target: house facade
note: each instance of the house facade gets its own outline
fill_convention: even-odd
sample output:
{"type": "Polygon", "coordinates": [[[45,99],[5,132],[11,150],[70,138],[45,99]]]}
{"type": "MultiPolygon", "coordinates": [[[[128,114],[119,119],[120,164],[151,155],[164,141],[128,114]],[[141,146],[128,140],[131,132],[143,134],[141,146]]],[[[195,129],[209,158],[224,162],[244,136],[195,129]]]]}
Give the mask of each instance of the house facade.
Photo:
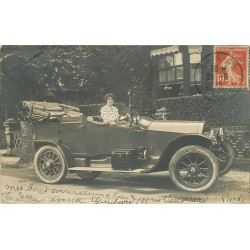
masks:
{"type": "Polygon", "coordinates": [[[249,89],[248,81],[249,77],[249,71],[248,67],[249,61],[249,50],[248,46],[211,46],[207,45],[203,46],[192,45],[188,46],[168,46],[149,52],[152,59],[153,72],[153,80],[154,90],[157,95],[157,99],[172,97],[190,96],[202,94],[208,90],[220,92],[223,89],[229,93],[235,92],[235,89],[241,89],[247,92],[249,89]],[[214,85],[218,83],[218,87],[214,85]]]}
{"type": "Polygon", "coordinates": [[[250,158],[250,111],[249,72],[249,46],[167,46],[150,52],[153,70],[153,90],[154,96],[158,109],[160,109],[159,116],[161,118],[177,120],[204,120],[209,127],[218,127],[222,126],[238,135],[234,138],[229,138],[237,153],[238,157],[250,158]]]}

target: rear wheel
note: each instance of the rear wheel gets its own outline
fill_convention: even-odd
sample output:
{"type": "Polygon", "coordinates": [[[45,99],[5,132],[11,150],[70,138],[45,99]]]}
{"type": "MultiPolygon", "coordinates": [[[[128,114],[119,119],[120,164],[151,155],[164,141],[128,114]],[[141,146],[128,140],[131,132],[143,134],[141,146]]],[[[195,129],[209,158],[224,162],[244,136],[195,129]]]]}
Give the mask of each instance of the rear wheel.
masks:
{"type": "Polygon", "coordinates": [[[215,156],[211,151],[206,148],[198,146],[188,146],[178,150],[173,156],[170,162],[169,169],[170,176],[174,184],[179,188],[186,191],[197,192],[201,192],[206,190],[210,188],[214,184],[218,177],[218,162],[215,156]]]}
{"type": "Polygon", "coordinates": [[[76,171],[76,174],[81,178],[85,180],[91,180],[96,178],[102,173],[98,171],[76,171]]]}
{"type": "Polygon", "coordinates": [[[53,146],[48,145],[42,147],[36,152],[34,160],[35,170],[39,178],[45,183],[52,184],[57,183],[63,180],[65,177],[67,173],[67,169],[65,161],[63,156],[59,149],[53,146]]]}

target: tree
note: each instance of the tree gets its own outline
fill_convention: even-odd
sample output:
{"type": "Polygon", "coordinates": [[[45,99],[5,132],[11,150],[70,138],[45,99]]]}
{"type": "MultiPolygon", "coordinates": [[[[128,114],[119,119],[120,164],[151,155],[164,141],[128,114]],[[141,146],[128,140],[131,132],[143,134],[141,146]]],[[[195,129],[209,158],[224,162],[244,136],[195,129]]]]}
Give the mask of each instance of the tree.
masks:
{"type": "Polygon", "coordinates": [[[127,102],[127,93],[128,89],[133,89],[135,96],[135,104],[143,111],[145,105],[152,106],[151,89],[151,70],[149,53],[153,46],[3,46],[1,49],[0,62],[1,84],[1,105],[7,107],[7,116],[11,116],[14,112],[13,109],[19,101],[27,99],[41,101],[46,100],[49,91],[55,92],[55,101],[58,101],[57,93],[62,90],[69,89],[74,89],[81,92],[81,100],[82,104],[95,103],[100,103],[105,93],[112,92],[117,96],[117,100],[127,102]]]}

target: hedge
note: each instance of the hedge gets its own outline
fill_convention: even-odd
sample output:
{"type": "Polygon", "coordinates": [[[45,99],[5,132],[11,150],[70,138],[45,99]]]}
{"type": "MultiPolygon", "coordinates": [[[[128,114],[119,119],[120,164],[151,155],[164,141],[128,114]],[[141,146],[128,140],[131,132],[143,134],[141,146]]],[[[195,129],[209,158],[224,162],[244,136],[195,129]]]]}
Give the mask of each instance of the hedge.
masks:
{"type": "MultiPolygon", "coordinates": [[[[165,107],[168,112],[170,112],[166,119],[181,120],[202,120],[207,121],[207,125],[220,126],[250,126],[250,95],[249,91],[242,91],[233,96],[228,94],[228,99],[224,101],[219,101],[221,96],[217,96],[217,101],[213,101],[201,95],[191,96],[187,97],[183,97],[169,98],[158,100],[157,104],[158,108],[165,107]]],[[[222,97],[225,98],[225,93],[222,97]]]]}

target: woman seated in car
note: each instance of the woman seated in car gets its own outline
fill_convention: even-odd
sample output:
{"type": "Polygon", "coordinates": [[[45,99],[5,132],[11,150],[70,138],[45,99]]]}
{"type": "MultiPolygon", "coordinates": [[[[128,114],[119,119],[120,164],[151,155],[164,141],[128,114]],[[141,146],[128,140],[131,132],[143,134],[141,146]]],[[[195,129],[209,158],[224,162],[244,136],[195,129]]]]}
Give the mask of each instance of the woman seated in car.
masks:
{"type": "Polygon", "coordinates": [[[115,122],[119,120],[118,108],[117,110],[117,108],[113,106],[115,98],[113,94],[111,93],[104,95],[104,100],[106,104],[106,105],[101,108],[101,116],[103,120],[103,122],[115,122]]]}

